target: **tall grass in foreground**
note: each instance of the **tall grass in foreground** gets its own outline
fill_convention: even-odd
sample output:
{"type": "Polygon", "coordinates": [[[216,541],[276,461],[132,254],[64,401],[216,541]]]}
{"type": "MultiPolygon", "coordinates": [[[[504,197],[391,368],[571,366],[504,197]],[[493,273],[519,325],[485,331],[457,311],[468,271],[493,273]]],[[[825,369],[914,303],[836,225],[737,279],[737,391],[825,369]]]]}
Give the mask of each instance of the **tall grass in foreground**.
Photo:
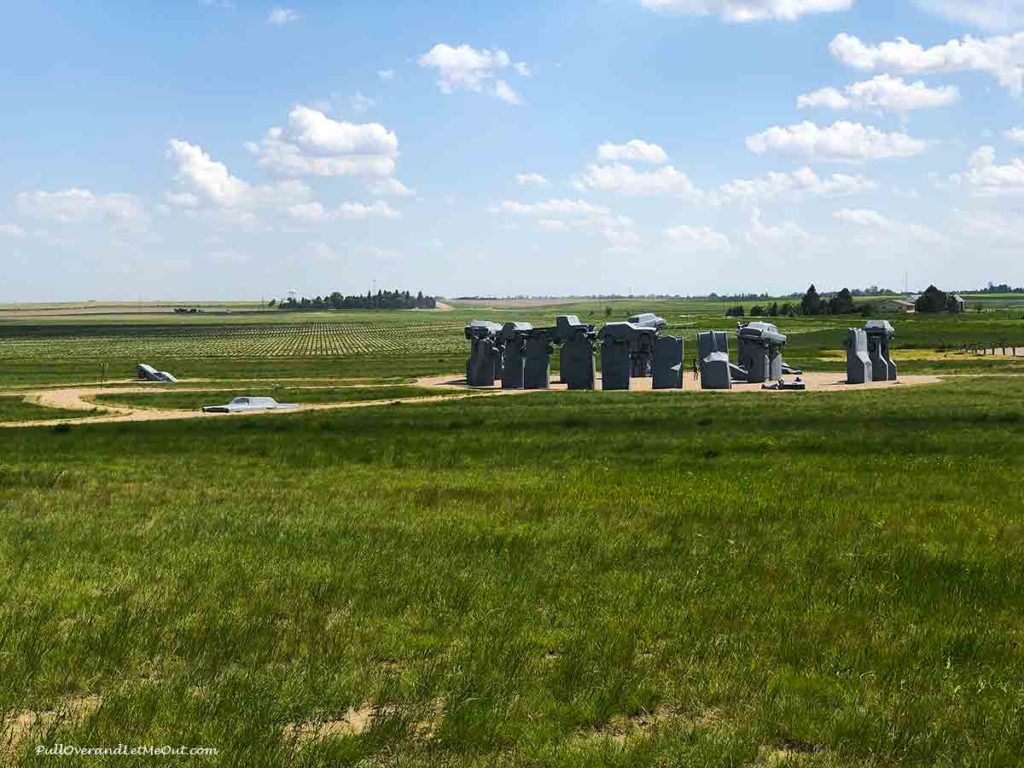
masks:
{"type": "MultiPolygon", "coordinates": [[[[168,764],[274,766],[374,765],[453,766],[1019,765],[1024,749],[1024,435],[1024,381],[981,379],[914,389],[767,398],[692,394],[559,393],[251,419],[10,431],[0,435],[0,713],[70,712],[69,702],[95,701],[86,715],[57,717],[40,739],[69,745],[176,744],[217,747],[217,757],[185,758],[168,764]]],[[[125,758],[65,757],[59,765],[123,765],[125,758]]],[[[36,735],[19,742],[28,765],[36,735]]]]}

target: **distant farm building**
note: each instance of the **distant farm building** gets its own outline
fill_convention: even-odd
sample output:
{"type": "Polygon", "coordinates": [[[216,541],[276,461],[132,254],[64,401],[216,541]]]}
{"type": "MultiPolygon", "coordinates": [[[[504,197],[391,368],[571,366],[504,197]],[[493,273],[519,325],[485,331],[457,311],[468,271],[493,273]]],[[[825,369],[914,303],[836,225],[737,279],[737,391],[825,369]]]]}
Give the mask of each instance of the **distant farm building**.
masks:
{"type": "Polygon", "coordinates": [[[961,313],[965,311],[966,307],[966,303],[963,297],[957,294],[951,296],[954,309],[955,312],[961,313]]]}
{"type": "Polygon", "coordinates": [[[917,312],[915,302],[908,297],[907,299],[887,299],[879,303],[879,311],[887,313],[904,313],[909,314],[917,312]]]}

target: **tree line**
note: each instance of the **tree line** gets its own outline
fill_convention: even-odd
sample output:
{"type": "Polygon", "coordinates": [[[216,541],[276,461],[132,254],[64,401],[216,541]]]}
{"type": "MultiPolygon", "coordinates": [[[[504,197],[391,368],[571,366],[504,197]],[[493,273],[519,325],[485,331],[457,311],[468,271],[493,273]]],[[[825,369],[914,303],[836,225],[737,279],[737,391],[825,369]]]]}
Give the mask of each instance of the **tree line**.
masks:
{"type": "MultiPolygon", "coordinates": [[[[812,284],[798,302],[785,302],[780,306],[778,302],[754,305],[747,313],[743,305],[738,305],[728,308],[725,313],[726,317],[756,317],[842,315],[860,314],[865,316],[875,314],[878,310],[877,305],[869,301],[857,302],[853,299],[856,293],[845,288],[830,296],[822,296],[812,284]]],[[[932,284],[915,302],[916,311],[922,313],[947,312],[963,312],[963,304],[954,294],[943,292],[932,284]]]]}
{"type": "Polygon", "coordinates": [[[299,299],[292,297],[279,302],[271,301],[270,306],[286,311],[341,309],[436,309],[436,297],[424,295],[421,290],[414,295],[407,291],[378,290],[376,294],[369,291],[364,295],[344,295],[339,292],[333,292],[328,295],[311,298],[303,297],[299,299]]]}

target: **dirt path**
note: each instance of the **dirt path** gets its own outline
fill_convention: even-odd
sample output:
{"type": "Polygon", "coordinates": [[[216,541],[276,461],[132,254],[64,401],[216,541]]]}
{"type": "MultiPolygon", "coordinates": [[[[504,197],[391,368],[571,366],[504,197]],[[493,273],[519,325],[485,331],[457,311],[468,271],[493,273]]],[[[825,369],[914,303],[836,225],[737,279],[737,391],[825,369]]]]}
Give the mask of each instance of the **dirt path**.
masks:
{"type": "MultiPolygon", "coordinates": [[[[473,397],[530,394],[524,390],[503,390],[499,387],[482,389],[466,387],[465,380],[455,375],[421,377],[415,383],[416,387],[450,389],[452,394],[417,397],[301,405],[296,409],[242,413],[238,414],[204,413],[198,410],[172,410],[104,403],[100,404],[90,400],[100,395],[163,392],[239,391],[239,386],[183,386],[179,385],[97,386],[76,386],[28,391],[0,391],[0,395],[24,396],[25,401],[49,408],[87,413],[81,417],[67,416],[31,421],[0,422],[0,428],[18,428],[64,424],[81,424],[161,421],[185,419],[237,418],[300,412],[372,407],[402,403],[415,404],[457,400],[473,397]]],[[[812,373],[802,375],[809,391],[836,392],[936,384],[943,380],[939,376],[923,375],[904,376],[897,382],[874,382],[863,385],[847,385],[839,373],[812,373]]],[[[748,393],[789,394],[762,389],[760,384],[738,384],[723,393],[748,393]]],[[[633,379],[631,392],[652,392],[650,379],[633,379]]],[[[699,385],[688,373],[684,378],[684,391],[700,391],[699,385]]],[[[550,391],[566,391],[565,384],[553,383],[550,391]]],[[[303,387],[309,389],[331,388],[333,384],[303,387]]],[[[599,377],[597,383],[599,390],[601,382],[599,377]]],[[[367,385],[385,387],[390,385],[367,385]]]]}
{"type": "MultiPolygon", "coordinates": [[[[943,378],[933,375],[907,375],[894,382],[886,381],[855,385],[847,384],[842,373],[810,372],[801,376],[807,387],[807,391],[839,392],[926,385],[940,383],[943,378]]],[[[419,386],[460,390],[468,390],[464,378],[451,375],[419,378],[416,383],[419,386]]],[[[733,393],[793,394],[774,390],[763,390],[761,384],[735,384],[731,390],[715,390],[715,392],[733,393]]],[[[652,392],[652,380],[649,378],[631,379],[631,392],[652,392]]],[[[686,372],[683,378],[683,391],[701,391],[699,381],[693,381],[691,372],[686,372]]],[[[481,391],[508,394],[522,393],[524,390],[502,390],[498,388],[486,388],[481,391]]],[[[566,391],[566,385],[552,381],[551,391],[566,391]]],[[[596,389],[601,390],[601,379],[599,374],[596,384],[596,389]]],[[[660,392],[677,392],[681,390],[660,390],[654,393],[660,392]]],[[[787,380],[794,380],[791,375],[787,380]]]]}
{"type": "Polygon", "coordinates": [[[100,395],[139,392],[172,391],[176,392],[207,391],[206,389],[133,387],[106,388],[102,387],[73,387],[33,393],[26,396],[25,400],[43,406],[72,411],[87,411],[94,415],[79,417],[61,417],[51,419],[28,421],[0,422],[0,428],[51,426],[62,424],[85,424],[158,421],[187,419],[234,418],[391,405],[398,403],[414,404],[458,400],[501,393],[468,391],[461,394],[440,395],[331,403],[321,403],[301,405],[296,409],[260,411],[230,414],[220,413],[205,413],[199,410],[180,410],[158,409],[108,404],[98,405],[88,399],[100,395]]]}

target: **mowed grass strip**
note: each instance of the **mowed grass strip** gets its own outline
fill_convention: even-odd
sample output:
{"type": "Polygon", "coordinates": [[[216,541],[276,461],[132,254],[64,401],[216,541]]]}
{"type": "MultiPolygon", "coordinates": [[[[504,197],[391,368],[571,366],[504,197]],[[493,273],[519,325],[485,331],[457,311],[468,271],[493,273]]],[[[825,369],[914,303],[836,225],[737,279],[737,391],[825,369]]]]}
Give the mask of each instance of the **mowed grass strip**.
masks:
{"type": "MultiPolygon", "coordinates": [[[[74,427],[70,431],[16,430],[0,443],[0,713],[49,712],[97,696],[103,705],[18,742],[27,764],[36,740],[76,744],[167,743],[218,747],[203,765],[699,766],[1011,766],[1024,754],[1024,380],[982,379],[933,387],[765,398],[693,394],[645,398],[627,393],[557,393],[294,415],[273,419],[74,427]]],[[[70,758],[61,765],[96,765],[96,758],[70,758]]]]}
{"type": "Polygon", "coordinates": [[[235,397],[254,396],[273,397],[280,403],[314,404],[403,399],[459,395],[466,395],[466,391],[438,388],[431,388],[406,385],[387,386],[305,387],[253,386],[233,390],[134,392],[114,393],[97,395],[92,398],[96,403],[160,409],[189,410],[198,409],[205,405],[225,404],[235,397]]]}
{"type": "Polygon", "coordinates": [[[51,408],[25,401],[22,395],[15,396],[0,396],[0,422],[12,422],[53,419],[65,417],[72,418],[78,418],[91,415],[91,411],[72,410],[51,408]]]}

